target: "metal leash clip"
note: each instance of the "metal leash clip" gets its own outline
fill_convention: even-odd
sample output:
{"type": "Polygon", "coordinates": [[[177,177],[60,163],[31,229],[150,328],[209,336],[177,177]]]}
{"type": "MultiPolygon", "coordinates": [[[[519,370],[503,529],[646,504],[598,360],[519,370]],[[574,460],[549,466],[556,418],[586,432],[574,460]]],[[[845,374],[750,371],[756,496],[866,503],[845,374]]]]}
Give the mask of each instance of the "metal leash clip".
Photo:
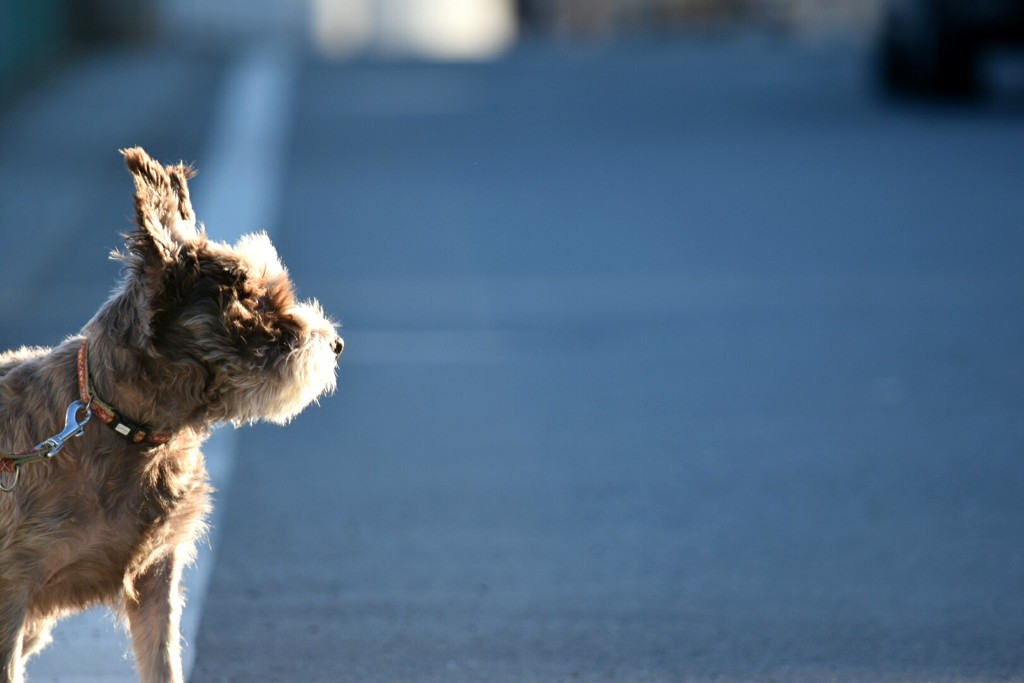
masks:
{"type": "Polygon", "coordinates": [[[33,450],[7,455],[0,452],[0,492],[9,493],[15,489],[19,481],[21,468],[25,464],[52,458],[63,448],[67,441],[84,433],[85,426],[92,417],[91,402],[87,403],[77,400],[70,404],[67,410],[65,425],[62,431],[40,443],[33,450]],[[84,409],[84,416],[79,420],[78,413],[84,409]]]}
{"type": "Polygon", "coordinates": [[[90,406],[82,401],[76,400],[70,404],[67,410],[65,426],[62,431],[39,444],[36,448],[45,452],[47,457],[53,457],[62,449],[67,441],[84,433],[84,428],[93,415],[90,406]],[[85,409],[84,417],[79,421],[78,412],[85,409]]]}

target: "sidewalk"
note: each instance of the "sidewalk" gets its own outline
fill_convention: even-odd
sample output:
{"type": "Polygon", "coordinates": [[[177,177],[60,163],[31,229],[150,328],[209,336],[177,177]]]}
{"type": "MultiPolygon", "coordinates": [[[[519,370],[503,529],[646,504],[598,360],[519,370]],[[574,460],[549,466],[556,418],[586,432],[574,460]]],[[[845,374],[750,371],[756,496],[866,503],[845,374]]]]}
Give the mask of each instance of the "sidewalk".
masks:
{"type": "Polygon", "coordinates": [[[163,52],[103,52],[73,63],[22,97],[0,120],[0,178],[5,186],[0,198],[0,253],[4,254],[4,294],[0,308],[5,323],[0,333],[3,348],[19,344],[51,344],[78,330],[108,294],[117,276],[117,266],[106,258],[120,240],[119,236],[130,224],[132,186],[117,149],[141,143],[162,158],[199,159],[205,149],[222,66],[215,61],[163,52]]]}

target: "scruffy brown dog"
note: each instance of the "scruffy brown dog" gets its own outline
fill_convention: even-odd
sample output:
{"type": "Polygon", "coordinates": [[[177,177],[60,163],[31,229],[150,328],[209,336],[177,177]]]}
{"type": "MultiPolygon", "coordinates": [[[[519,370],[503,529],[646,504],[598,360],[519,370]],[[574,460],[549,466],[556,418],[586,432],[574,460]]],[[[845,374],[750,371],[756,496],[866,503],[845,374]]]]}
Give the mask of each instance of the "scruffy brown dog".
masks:
{"type": "Polygon", "coordinates": [[[0,589],[0,682],[22,682],[26,659],[49,642],[49,629],[63,616],[96,604],[109,604],[127,619],[140,676],[144,682],[182,682],[179,621],[183,603],[179,585],[182,568],[191,560],[211,502],[201,445],[215,424],[267,420],[282,424],[335,386],[335,369],[344,344],[316,302],[296,302],[287,274],[265,234],[245,236],[233,246],[208,240],[201,226],[197,229],[187,187],[191,169],[181,165],[163,167],[136,147],[122,152],[135,181],[136,229],[126,237],[126,251],[113,254],[125,264],[123,282],[80,333],[53,349],[25,348],[0,355],[0,589]]]}

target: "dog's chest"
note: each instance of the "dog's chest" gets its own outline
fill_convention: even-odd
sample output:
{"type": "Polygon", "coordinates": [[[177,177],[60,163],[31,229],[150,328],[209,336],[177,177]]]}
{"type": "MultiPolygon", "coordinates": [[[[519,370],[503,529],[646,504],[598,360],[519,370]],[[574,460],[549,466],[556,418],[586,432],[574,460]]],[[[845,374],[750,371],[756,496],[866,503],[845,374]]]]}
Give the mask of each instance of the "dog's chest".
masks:
{"type": "Polygon", "coordinates": [[[78,497],[67,501],[58,515],[61,532],[51,537],[51,543],[42,550],[45,580],[42,595],[59,596],[58,603],[87,604],[114,601],[124,588],[130,591],[135,580],[163,557],[195,541],[204,532],[204,520],[209,508],[209,492],[205,470],[200,457],[171,459],[166,462],[150,462],[138,467],[109,469],[100,476],[87,476],[79,480],[78,497]]]}

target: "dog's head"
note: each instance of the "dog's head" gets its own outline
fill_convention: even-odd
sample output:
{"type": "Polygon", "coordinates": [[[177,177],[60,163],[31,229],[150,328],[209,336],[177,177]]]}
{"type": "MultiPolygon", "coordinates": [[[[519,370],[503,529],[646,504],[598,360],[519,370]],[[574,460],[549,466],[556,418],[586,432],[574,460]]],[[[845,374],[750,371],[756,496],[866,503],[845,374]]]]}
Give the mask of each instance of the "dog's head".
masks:
{"type": "Polygon", "coordinates": [[[136,229],[126,236],[126,250],[113,255],[125,264],[125,280],[102,311],[82,331],[89,337],[102,337],[121,351],[110,356],[109,364],[134,366],[141,383],[160,387],[168,400],[180,404],[177,413],[189,413],[197,421],[242,423],[263,420],[285,423],[311,402],[335,389],[336,363],[344,344],[316,301],[297,301],[288,275],[266,233],[243,236],[234,246],[208,239],[192,210],[187,183],[194,173],[184,165],[162,166],[138,147],[122,151],[135,182],[136,229]]]}

